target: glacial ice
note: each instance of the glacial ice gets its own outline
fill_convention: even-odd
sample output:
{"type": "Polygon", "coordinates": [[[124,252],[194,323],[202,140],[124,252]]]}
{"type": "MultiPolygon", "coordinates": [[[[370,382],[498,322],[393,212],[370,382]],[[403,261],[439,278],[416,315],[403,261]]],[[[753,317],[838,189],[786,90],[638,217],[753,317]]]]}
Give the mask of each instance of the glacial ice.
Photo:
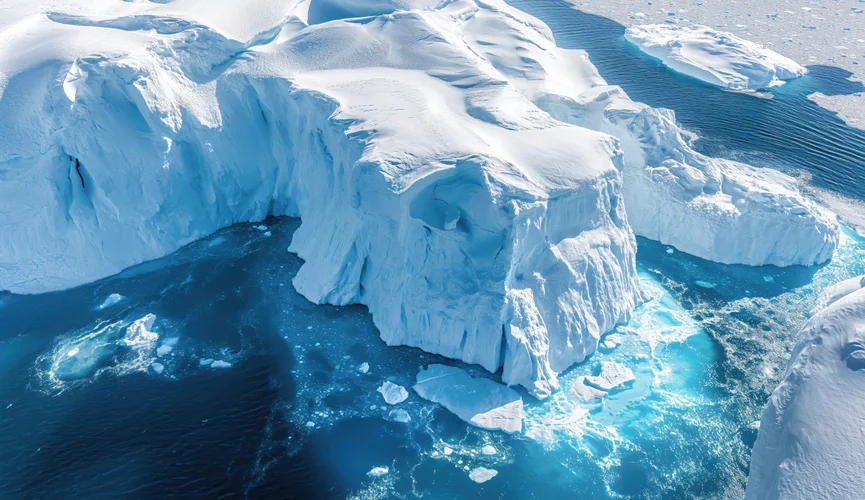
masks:
{"type": "Polygon", "coordinates": [[[471,480],[477,483],[483,483],[488,481],[498,475],[498,471],[492,469],[488,469],[484,467],[478,467],[474,469],[468,474],[471,480]]]}
{"type": "Polygon", "coordinates": [[[544,24],[498,0],[439,2],[421,0],[258,2],[253,6],[215,0],[205,9],[190,9],[186,3],[121,2],[111,4],[67,0],[25,8],[0,29],[0,115],[11,118],[0,122],[0,221],[11,238],[0,249],[0,289],[31,294],[74,286],[165,254],[231,224],[285,214],[303,219],[289,249],[306,261],[293,283],[313,303],[366,304],[386,344],[412,346],[502,372],[502,380],[543,398],[558,386],[557,374],[595,351],[600,336],[628,318],[641,299],[636,277],[634,231],[702,257],[727,263],[791,265],[821,263],[831,256],[839,237],[836,220],[799,193],[792,178],[697,154],[685,141],[672,113],[632,102],[619,88],[607,86],[583,52],[559,49],[544,24]]]}
{"type": "Polygon", "coordinates": [[[635,26],[628,28],[625,35],[626,39],[651,56],[661,60],[664,64],[674,70],[711,84],[731,89],[764,89],[780,85],[785,81],[801,77],[808,70],[792,60],[758,44],[741,38],[731,33],[723,32],[704,26],[682,26],[669,24],[635,26]]]}
{"type": "Polygon", "coordinates": [[[804,327],[782,380],[771,396],[761,418],[758,436],[752,454],[746,499],[777,499],[798,500],[860,498],[865,490],[865,478],[861,473],[865,468],[865,414],[862,410],[865,403],[865,322],[865,277],[857,277],[840,283],[826,290],[819,301],[821,307],[804,327]]]}
{"type": "Polygon", "coordinates": [[[522,431],[523,401],[516,391],[486,378],[473,378],[462,369],[438,364],[433,364],[419,371],[413,388],[418,395],[424,399],[440,404],[466,422],[481,428],[493,430],[502,430],[509,433],[522,431]]]}
{"type": "Polygon", "coordinates": [[[120,302],[124,297],[121,295],[116,293],[112,293],[96,308],[100,310],[105,309],[114,305],[120,302]]]}
{"type": "Polygon", "coordinates": [[[405,401],[408,397],[408,392],[404,387],[389,381],[385,381],[377,390],[381,395],[387,404],[391,405],[395,405],[405,401]]]}

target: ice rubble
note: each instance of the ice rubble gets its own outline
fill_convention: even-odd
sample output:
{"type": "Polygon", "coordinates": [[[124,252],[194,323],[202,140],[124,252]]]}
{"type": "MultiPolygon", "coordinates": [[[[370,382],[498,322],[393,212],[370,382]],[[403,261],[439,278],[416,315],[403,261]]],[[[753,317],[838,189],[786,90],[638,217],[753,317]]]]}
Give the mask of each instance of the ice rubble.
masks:
{"type": "Polygon", "coordinates": [[[822,308],[805,326],[782,381],[772,394],[762,416],[758,437],[752,454],[746,499],[860,499],[865,488],[865,478],[861,473],[865,468],[865,414],[862,410],[865,403],[865,278],[855,278],[840,283],[826,291],[821,300],[822,308]]]}
{"type": "Polygon", "coordinates": [[[435,364],[420,370],[413,388],[421,398],[440,404],[463,420],[478,427],[493,430],[500,430],[510,433],[522,431],[523,401],[516,391],[486,378],[474,378],[460,368],[435,364]]]}
{"type": "Polygon", "coordinates": [[[599,336],[630,316],[640,299],[634,261],[636,232],[709,259],[748,264],[811,264],[829,259],[837,241],[836,221],[799,194],[789,177],[696,154],[683,139],[671,113],[631,102],[619,89],[607,86],[583,52],[558,49],[545,25],[499,0],[437,2],[418,0],[213,1],[203,10],[192,0],[165,3],[67,0],[40,7],[22,1],[0,28],[0,115],[10,118],[0,122],[0,222],[9,237],[0,248],[0,289],[30,293],[74,286],[159,256],[233,223],[286,214],[303,218],[289,250],[306,260],[293,283],[313,303],[367,304],[383,339],[390,345],[409,345],[502,372],[502,379],[544,397],[557,387],[557,373],[595,351],[599,336]]]}
{"type": "Polygon", "coordinates": [[[758,44],[741,38],[733,34],[698,25],[684,26],[669,24],[632,26],[626,30],[625,38],[651,56],[661,60],[669,68],[711,84],[731,89],[764,89],[783,84],[785,80],[795,79],[805,74],[807,70],[792,60],[758,44]]]}

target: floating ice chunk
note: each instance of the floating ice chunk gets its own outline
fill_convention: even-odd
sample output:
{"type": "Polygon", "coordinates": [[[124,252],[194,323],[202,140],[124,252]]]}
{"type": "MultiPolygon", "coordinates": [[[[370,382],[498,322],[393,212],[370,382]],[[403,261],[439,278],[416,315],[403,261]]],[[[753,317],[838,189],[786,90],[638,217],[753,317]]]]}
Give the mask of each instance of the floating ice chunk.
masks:
{"type": "Polygon", "coordinates": [[[203,358],[201,359],[200,360],[200,366],[208,366],[214,363],[214,359],[210,358],[203,358]]]}
{"type": "Polygon", "coordinates": [[[364,374],[368,373],[370,368],[368,362],[364,362],[356,369],[360,372],[364,374]]]}
{"type": "Polygon", "coordinates": [[[590,402],[604,397],[607,393],[595,387],[586,384],[587,376],[581,376],[573,383],[569,390],[569,395],[574,399],[581,402],[590,402]]]}
{"type": "Polygon", "coordinates": [[[151,364],[151,367],[156,374],[162,374],[165,368],[163,364],[156,362],[155,362],[151,364]]]}
{"type": "Polygon", "coordinates": [[[272,232],[270,231],[266,231],[264,234],[265,237],[269,237],[272,236],[272,232]]]}
{"type": "Polygon", "coordinates": [[[770,283],[774,281],[774,279],[772,276],[766,275],[763,277],[765,282],[770,283]]]}
{"type": "Polygon", "coordinates": [[[411,418],[407,411],[400,409],[394,409],[389,412],[388,416],[388,420],[401,423],[407,423],[411,421],[411,418]]]}
{"type": "Polygon", "coordinates": [[[783,84],[785,80],[795,79],[805,74],[807,70],[792,60],[760,45],[740,38],[733,34],[714,30],[704,26],[686,27],[661,24],[629,27],[624,37],[646,53],[660,60],[667,66],[674,70],[715,85],[732,89],[763,89],[783,84]]]}
{"type": "Polygon", "coordinates": [[[670,247],[671,248],[667,248],[666,253],[669,254],[673,254],[675,252],[674,248],[670,247]]]}
{"type": "Polygon", "coordinates": [[[264,225],[257,225],[259,226],[254,226],[256,229],[263,232],[268,231],[268,227],[264,225]]]}
{"type": "Polygon", "coordinates": [[[152,314],[147,315],[133,322],[127,329],[126,334],[122,342],[129,346],[140,347],[146,346],[149,344],[154,344],[159,338],[158,334],[150,330],[155,322],[156,316],[152,314]]]}
{"type": "Polygon", "coordinates": [[[224,368],[231,368],[233,364],[222,360],[216,360],[211,363],[210,364],[211,368],[219,369],[224,368]]]}
{"type": "Polygon", "coordinates": [[[604,391],[610,391],[636,379],[631,369],[622,364],[612,361],[605,361],[601,363],[601,370],[599,375],[585,378],[587,384],[604,391]]]}
{"type": "Polygon", "coordinates": [[[389,381],[385,381],[377,390],[389,405],[395,405],[405,401],[408,397],[408,393],[405,388],[397,384],[395,384],[389,381]]]}
{"type": "Polygon", "coordinates": [[[714,289],[717,285],[714,283],[701,280],[698,280],[694,283],[698,286],[702,288],[710,289],[714,289]]]}
{"type": "Polygon", "coordinates": [[[419,371],[413,388],[422,398],[440,404],[466,422],[485,429],[500,430],[511,433],[522,431],[523,401],[517,392],[510,388],[486,378],[473,378],[466,372],[458,368],[436,364],[419,371]]]}
{"type": "Polygon", "coordinates": [[[389,468],[385,466],[381,466],[377,467],[373,467],[367,474],[368,476],[373,477],[379,477],[385,475],[389,473],[389,468]]]}
{"type": "Polygon", "coordinates": [[[169,345],[163,345],[158,348],[156,352],[158,356],[162,357],[167,355],[172,351],[173,347],[169,345]]]}
{"type": "Polygon", "coordinates": [[[316,423],[312,421],[308,421],[307,423],[306,421],[306,427],[311,428],[315,427],[316,423]]]}
{"type": "Polygon", "coordinates": [[[99,305],[97,309],[101,310],[112,306],[118,303],[124,299],[124,296],[116,293],[112,293],[99,305]]]}
{"type": "Polygon", "coordinates": [[[603,341],[602,346],[606,349],[614,349],[621,345],[623,339],[620,334],[610,334],[605,337],[603,341]]]}
{"type": "Polygon", "coordinates": [[[490,445],[484,445],[481,451],[485,455],[493,455],[497,454],[497,450],[494,446],[490,445]]]}
{"type": "Polygon", "coordinates": [[[470,472],[469,476],[474,482],[478,483],[482,483],[486,482],[495,477],[498,473],[498,471],[492,469],[488,469],[484,467],[477,467],[470,472]]]}

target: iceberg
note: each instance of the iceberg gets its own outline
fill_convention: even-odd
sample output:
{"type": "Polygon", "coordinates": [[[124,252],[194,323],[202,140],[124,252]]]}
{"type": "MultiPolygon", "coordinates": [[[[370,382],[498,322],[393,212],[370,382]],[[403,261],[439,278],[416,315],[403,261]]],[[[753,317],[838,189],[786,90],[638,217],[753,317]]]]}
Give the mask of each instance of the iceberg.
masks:
{"type": "Polygon", "coordinates": [[[483,467],[477,467],[470,472],[469,476],[471,480],[477,483],[483,483],[488,481],[498,475],[498,471],[492,469],[488,469],[483,467]]]}
{"type": "Polygon", "coordinates": [[[632,26],[626,30],[625,38],[649,55],[660,60],[671,69],[698,79],[710,84],[730,89],[764,89],[780,85],[785,81],[801,77],[808,71],[796,62],[758,44],[741,38],[731,33],[719,31],[701,25],[683,26],[671,24],[632,26]]]}
{"type": "Polygon", "coordinates": [[[865,441],[863,435],[865,416],[862,409],[865,404],[865,278],[859,277],[842,282],[827,290],[819,301],[821,307],[802,329],[800,341],[794,349],[784,377],[771,395],[761,418],[758,437],[753,450],[745,499],[859,499],[865,489],[865,479],[859,472],[865,469],[865,441]]]}
{"type": "Polygon", "coordinates": [[[516,391],[486,378],[473,378],[463,370],[455,367],[433,364],[419,371],[413,389],[422,398],[440,404],[466,422],[478,427],[491,430],[500,430],[510,433],[522,431],[523,405],[522,399],[516,391]]]}
{"type": "Polygon", "coordinates": [[[408,397],[408,392],[404,387],[389,381],[385,381],[377,390],[382,396],[386,403],[390,405],[395,405],[405,401],[408,397]]]}
{"type": "Polygon", "coordinates": [[[288,249],[306,261],[292,281],[297,291],[316,304],[366,304],[385,343],[411,346],[501,372],[503,382],[544,398],[558,387],[558,374],[596,351],[600,336],[628,319],[642,298],[636,277],[634,232],[717,262],[784,265],[821,263],[831,256],[839,238],[835,219],[801,195],[790,177],[700,155],[689,147],[670,112],[642,106],[602,80],[584,52],[559,49],[544,24],[499,0],[260,1],[253,7],[222,0],[194,10],[185,2],[124,2],[111,4],[66,0],[15,11],[0,35],[0,115],[10,118],[0,123],[0,221],[10,238],[0,248],[0,288],[18,293],[36,293],[77,286],[165,254],[239,221],[260,224],[267,216],[294,216],[303,220],[288,249]]]}

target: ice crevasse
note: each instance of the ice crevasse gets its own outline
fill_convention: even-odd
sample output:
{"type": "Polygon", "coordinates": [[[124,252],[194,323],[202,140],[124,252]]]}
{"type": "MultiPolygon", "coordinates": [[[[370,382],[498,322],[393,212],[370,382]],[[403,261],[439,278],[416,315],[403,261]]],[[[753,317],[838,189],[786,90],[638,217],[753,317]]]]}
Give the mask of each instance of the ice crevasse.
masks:
{"type": "Polygon", "coordinates": [[[811,264],[829,259],[838,237],[835,219],[800,195],[786,176],[697,155],[682,138],[671,113],[633,103],[618,88],[607,86],[583,52],[558,49],[544,24],[498,0],[356,2],[335,0],[210,2],[205,10],[194,0],[158,3],[68,2],[43,7],[22,2],[0,26],[0,164],[0,221],[8,238],[0,246],[0,289],[29,294],[71,287],[163,255],[226,226],[275,214],[302,218],[289,250],[306,260],[293,282],[298,291],[315,303],[367,304],[383,339],[390,345],[409,345],[502,372],[504,383],[522,385],[541,398],[557,387],[556,374],[594,352],[600,335],[628,318],[640,299],[634,261],[636,232],[713,260],[754,264],[811,264]],[[727,241],[729,231],[749,231],[762,237],[741,243],[727,241]]]}
{"type": "Polygon", "coordinates": [[[825,292],[815,314],[801,332],[802,341],[795,347],[783,379],[770,397],[761,419],[759,434],[752,453],[746,499],[825,499],[860,498],[865,490],[865,480],[861,473],[865,465],[865,415],[862,410],[865,399],[865,277],[858,277],[839,283],[825,292]]]}

